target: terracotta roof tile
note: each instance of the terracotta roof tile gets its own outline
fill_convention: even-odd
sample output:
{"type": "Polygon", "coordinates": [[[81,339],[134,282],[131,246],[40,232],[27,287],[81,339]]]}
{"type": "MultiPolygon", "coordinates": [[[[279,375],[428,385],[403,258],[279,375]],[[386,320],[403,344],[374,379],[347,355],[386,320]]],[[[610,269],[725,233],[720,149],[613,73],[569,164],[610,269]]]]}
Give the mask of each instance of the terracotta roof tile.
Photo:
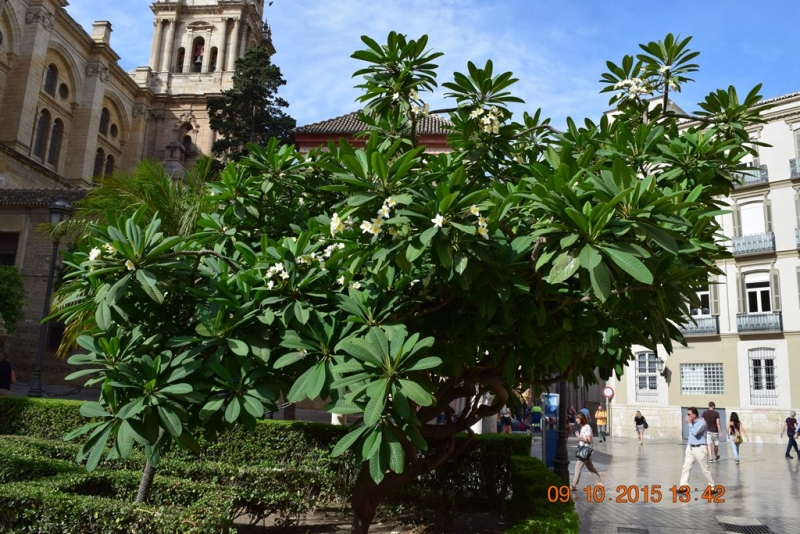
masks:
{"type": "MultiPolygon", "coordinates": [[[[355,111],[345,115],[298,127],[294,129],[295,134],[306,134],[310,135],[329,134],[349,135],[361,132],[366,129],[366,125],[357,118],[359,111],[355,111]]],[[[444,127],[450,124],[448,120],[437,115],[429,115],[421,119],[418,129],[418,134],[423,135],[445,135],[449,132],[444,127]]]]}
{"type": "Polygon", "coordinates": [[[53,203],[57,198],[64,198],[70,202],[74,202],[83,198],[87,194],[85,189],[0,189],[0,206],[39,206],[46,207],[53,203]]]}

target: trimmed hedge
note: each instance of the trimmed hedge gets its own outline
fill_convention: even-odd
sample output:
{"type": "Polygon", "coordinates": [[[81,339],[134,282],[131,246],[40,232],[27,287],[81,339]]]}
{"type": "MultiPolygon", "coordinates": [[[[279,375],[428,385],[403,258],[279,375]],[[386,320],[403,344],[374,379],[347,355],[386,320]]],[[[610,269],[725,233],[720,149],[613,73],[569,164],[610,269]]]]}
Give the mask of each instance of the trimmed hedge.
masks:
{"type": "Polygon", "coordinates": [[[514,456],[510,459],[511,467],[511,498],[506,504],[506,516],[512,520],[525,520],[506,532],[509,534],[577,534],[579,530],[579,520],[572,500],[551,502],[548,498],[548,489],[553,486],[560,487],[564,485],[561,479],[546,466],[541,460],[527,456],[514,456]]]}
{"type": "Polygon", "coordinates": [[[83,401],[76,401],[57,399],[47,399],[9,396],[0,398],[0,434],[22,435],[50,439],[61,440],[64,435],[86,423],[86,419],[78,412],[83,401]]]}
{"type": "Polygon", "coordinates": [[[166,504],[156,505],[133,502],[139,478],[136,473],[121,471],[107,471],[88,474],[63,474],[38,480],[0,485],[0,531],[16,534],[28,533],[45,534],[83,533],[120,534],[134,532],[139,534],[182,533],[211,534],[231,532],[234,498],[231,493],[214,486],[166,477],[156,477],[151,492],[151,498],[166,504]]]}

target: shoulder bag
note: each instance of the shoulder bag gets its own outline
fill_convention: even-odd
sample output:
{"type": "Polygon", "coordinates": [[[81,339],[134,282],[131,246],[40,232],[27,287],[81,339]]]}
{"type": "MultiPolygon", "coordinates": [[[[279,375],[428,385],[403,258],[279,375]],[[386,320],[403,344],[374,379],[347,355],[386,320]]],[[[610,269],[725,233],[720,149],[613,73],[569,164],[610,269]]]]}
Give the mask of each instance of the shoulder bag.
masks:
{"type": "Polygon", "coordinates": [[[587,444],[582,444],[577,447],[576,454],[576,458],[580,460],[586,460],[590,458],[593,452],[592,446],[587,444]]]}

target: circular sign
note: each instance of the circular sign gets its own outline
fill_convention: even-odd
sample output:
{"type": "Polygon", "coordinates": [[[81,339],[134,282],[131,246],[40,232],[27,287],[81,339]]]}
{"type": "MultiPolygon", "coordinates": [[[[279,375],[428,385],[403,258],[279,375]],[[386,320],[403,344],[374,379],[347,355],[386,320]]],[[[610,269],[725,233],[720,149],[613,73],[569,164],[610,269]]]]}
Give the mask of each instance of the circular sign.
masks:
{"type": "Polygon", "coordinates": [[[603,394],[606,398],[610,398],[614,396],[614,390],[612,387],[606,386],[608,387],[603,388],[603,394]]]}

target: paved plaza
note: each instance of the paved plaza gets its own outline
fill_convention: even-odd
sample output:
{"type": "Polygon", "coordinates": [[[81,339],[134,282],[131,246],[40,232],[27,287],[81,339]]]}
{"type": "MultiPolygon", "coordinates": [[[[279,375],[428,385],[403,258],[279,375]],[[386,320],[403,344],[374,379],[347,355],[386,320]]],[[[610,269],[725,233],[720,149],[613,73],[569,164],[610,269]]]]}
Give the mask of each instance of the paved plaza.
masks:
{"type": "MultiPolygon", "coordinates": [[[[648,440],[640,447],[636,438],[610,437],[606,443],[596,443],[592,460],[605,481],[605,502],[587,502],[586,486],[594,483],[595,477],[584,468],[575,501],[580,518],[581,533],[604,534],[649,534],[741,532],[751,534],[783,534],[800,532],[800,461],[784,459],[785,445],[744,443],[740,447],[741,465],[735,465],[729,443],[720,443],[720,462],[710,464],[716,484],[724,487],[723,502],[707,502],[702,495],[707,483],[697,463],[692,470],[690,484],[692,490],[689,503],[673,502],[671,487],[679,484],[686,442],[657,442],[648,440]],[[660,485],[661,498],[659,502],[644,503],[644,489],[651,495],[655,485],[660,485]],[[638,502],[617,502],[618,497],[632,500],[636,490],[628,490],[630,486],[638,486],[638,502]]],[[[570,475],[574,475],[576,439],[569,439],[570,475]]],[[[541,441],[537,435],[533,448],[534,455],[541,457],[541,441]]]]}

